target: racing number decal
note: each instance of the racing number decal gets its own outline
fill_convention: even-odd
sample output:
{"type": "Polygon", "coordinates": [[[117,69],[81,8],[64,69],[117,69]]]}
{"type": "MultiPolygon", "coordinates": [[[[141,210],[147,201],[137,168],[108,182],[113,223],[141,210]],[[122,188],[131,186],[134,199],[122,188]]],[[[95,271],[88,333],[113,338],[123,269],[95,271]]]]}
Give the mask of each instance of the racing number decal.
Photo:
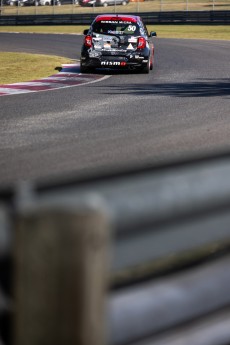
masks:
{"type": "Polygon", "coordinates": [[[129,25],[127,29],[129,31],[134,32],[136,30],[136,26],[134,25],[129,25]]]}

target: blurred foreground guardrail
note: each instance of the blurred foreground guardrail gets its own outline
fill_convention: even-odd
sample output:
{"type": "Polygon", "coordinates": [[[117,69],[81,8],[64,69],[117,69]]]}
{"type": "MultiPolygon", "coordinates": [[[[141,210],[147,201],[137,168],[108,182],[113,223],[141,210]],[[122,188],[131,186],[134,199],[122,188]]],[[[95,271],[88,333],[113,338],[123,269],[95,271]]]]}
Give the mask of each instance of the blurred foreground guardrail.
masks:
{"type": "Polygon", "coordinates": [[[193,162],[99,178],[77,181],[64,185],[23,183],[14,190],[2,191],[0,207],[0,296],[1,344],[46,345],[54,344],[83,345],[175,345],[184,344],[207,345],[222,345],[230,343],[230,190],[230,156],[223,156],[193,162]]]}
{"type": "MultiPolygon", "coordinates": [[[[129,13],[132,14],[137,14],[141,16],[146,24],[167,24],[171,23],[182,24],[230,24],[230,11],[175,11],[173,12],[147,12],[129,13]]],[[[0,25],[75,25],[89,25],[97,14],[90,13],[92,14],[66,14],[22,15],[4,15],[0,16],[0,25]]]]}

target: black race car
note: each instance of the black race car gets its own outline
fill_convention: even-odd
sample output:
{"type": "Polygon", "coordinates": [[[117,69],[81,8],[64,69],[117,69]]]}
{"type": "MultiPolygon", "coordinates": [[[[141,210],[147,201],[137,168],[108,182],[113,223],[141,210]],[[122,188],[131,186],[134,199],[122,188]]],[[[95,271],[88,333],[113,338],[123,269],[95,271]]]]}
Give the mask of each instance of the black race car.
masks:
{"type": "Polygon", "coordinates": [[[86,72],[90,72],[96,68],[122,68],[137,69],[147,74],[153,68],[154,54],[154,46],[151,37],[156,36],[155,32],[148,33],[147,29],[142,20],[141,17],[133,15],[121,15],[105,14],[103,15],[98,15],[92,23],[89,29],[84,31],[84,42],[82,47],[80,63],[82,73],[86,72]]]}

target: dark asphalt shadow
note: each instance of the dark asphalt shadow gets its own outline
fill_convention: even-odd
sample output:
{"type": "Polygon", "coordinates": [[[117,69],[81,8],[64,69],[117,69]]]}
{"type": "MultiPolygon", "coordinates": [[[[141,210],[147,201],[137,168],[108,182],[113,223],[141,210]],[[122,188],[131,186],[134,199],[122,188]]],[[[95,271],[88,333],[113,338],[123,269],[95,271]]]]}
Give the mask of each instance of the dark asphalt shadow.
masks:
{"type": "MultiPolygon", "coordinates": [[[[114,69],[104,68],[97,68],[93,70],[91,71],[93,72],[85,73],[83,74],[107,75],[121,75],[130,74],[134,73],[135,74],[140,73],[142,72],[134,69],[132,70],[125,68],[122,70],[123,69],[118,69],[112,68],[114,69]]],[[[80,73],[80,66],[75,66],[73,67],[56,67],[55,70],[57,70],[60,72],[67,72],[76,73],[80,73]]]]}
{"type": "Polygon", "coordinates": [[[203,80],[199,79],[195,81],[188,82],[168,83],[141,84],[128,84],[116,86],[112,85],[107,85],[107,90],[110,90],[106,94],[116,94],[124,93],[122,94],[143,95],[159,95],[163,96],[186,97],[223,97],[230,96],[230,80],[227,78],[218,80],[208,79],[203,80]]]}

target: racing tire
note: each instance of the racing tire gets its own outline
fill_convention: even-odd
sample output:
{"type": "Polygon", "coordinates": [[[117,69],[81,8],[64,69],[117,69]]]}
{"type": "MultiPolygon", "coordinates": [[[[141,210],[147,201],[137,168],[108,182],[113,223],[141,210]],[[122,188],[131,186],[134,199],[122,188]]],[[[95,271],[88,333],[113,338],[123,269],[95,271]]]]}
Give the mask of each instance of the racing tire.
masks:
{"type": "Polygon", "coordinates": [[[152,57],[150,64],[150,70],[153,70],[153,59],[152,57]]]}
{"type": "Polygon", "coordinates": [[[95,70],[94,69],[93,67],[88,67],[80,65],[80,72],[83,73],[91,73],[95,70]]]}
{"type": "Polygon", "coordinates": [[[151,64],[150,57],[149,58],[147,64],[141,68],[141,73],[149,74],[147,73],[149,73],[151,68],[151,64]]]}

